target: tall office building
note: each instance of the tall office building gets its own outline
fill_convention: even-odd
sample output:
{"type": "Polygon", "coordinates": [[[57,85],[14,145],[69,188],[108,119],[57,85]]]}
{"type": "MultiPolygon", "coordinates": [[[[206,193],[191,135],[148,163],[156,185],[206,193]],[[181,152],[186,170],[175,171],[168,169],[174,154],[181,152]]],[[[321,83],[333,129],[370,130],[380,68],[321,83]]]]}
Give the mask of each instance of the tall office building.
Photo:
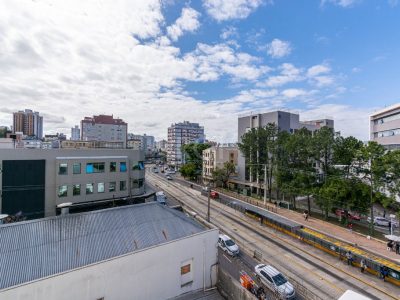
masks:
{"type": "Polygon", "coordinates": [[[380,144],[384,146],[388,149],[400,149],[400,103],[396,104],[376,112],[370,116],[370,140],[375,141],[380,144]]]}
{"type": "Polygon", "coordinates": [[[199,125],[199,123],[191,123],[187,121],[182,122],[184,123],[180,123],[172,124],[168,129],[168,133],[167,156],[167,163],[173,166],[179,166],[184,163],[181,149],[183,145],[194,142],[203,143],[205,139],[204,131],[204,127],[199,125]]]}
{"type": "Polygon", "coordinates": [[[90,117],[85,117],[81,122],[81,140],[86,141],[100,141],[115,142],[119,142],[123,143],[123,148],[126,148],[127,140],[127,129],[128,125],[121,119],[114,119],[112,115],[100,115],[96,116],[90,117]]]}
{"type": "Polygon", "coordinates": [[[24,111],[20,111],[13,113],[13,131],[14,133],[18,132],[22,132],[24,135],[33,137],[33,136],[39,139],[43,139],[43,117],[39,115],[39,112],[34,112],[29,109],[25,109],[24,111]]]}
{"type": "Polygon", "coordinates": [[[80,129],[78,125],[75,125],[75,127],[71,128],[71,140],[78,141],[76,140],[80,140],[80,129]]]}

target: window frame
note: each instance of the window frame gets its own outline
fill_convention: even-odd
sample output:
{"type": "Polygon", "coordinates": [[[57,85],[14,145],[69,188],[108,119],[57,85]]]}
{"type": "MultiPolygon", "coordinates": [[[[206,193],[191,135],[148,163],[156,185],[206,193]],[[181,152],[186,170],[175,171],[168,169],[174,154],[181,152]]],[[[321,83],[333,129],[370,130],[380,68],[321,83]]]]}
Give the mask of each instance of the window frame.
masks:
{"type": "Polygon", "coordinates": [[[58,175],[68,175],[68,163],[59,163],[58,170],[58,175]],[[62,165],[65,165],[65,173],[63,172],[61,172],[61,168],[63,168],[62,165]]]}
{"type": "Polygon", "coordinates": [[[58,198],[61,198],[68,197],[68,185],[59,185],[58,188],[58,193],[57,191],[58,198]],[[61,192],[60,194],[61,188],[65,188],[64,192],[61,195],[61,192]]]}
{"type": "Polygon", "coordinates": [[[79,162],[75,162],[72,167],[73,173],[74,175],[79,174],[83,173],[82,172],[81,167],[81,163],[79,162]],[[79,166],[79,173],[75,171],[75,167],[78,166],[79,166]]]}
{"type": "Polygon", "coordinates": [[[86,189],[85,187],[86,195],[88,195],[93,194],[94,192],[94,184],[92,183],[86,183],[86,189]],[[92,188],[91,192],[88,192],[88,187],[89,189],[91,185],[91,190],[92,188]]]}
{"type": "Polygon", "coordinates": [[[80,196],[81,194],[81,184],[73,184],[72,186],[73,192],[73,196],[80,196]],[[75,194],[76,187],[79,187],[79,191],[78,195],[76,192],[75,194]]]}

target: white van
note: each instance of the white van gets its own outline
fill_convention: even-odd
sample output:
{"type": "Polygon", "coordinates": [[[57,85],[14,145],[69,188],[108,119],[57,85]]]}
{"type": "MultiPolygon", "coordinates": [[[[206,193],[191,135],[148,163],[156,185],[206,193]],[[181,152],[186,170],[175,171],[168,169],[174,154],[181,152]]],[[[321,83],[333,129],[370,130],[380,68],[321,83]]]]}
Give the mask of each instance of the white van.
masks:
{"type": "Polygon", "coordinates": [[[218,245],[221,249],[229,254],[229,255],[234,256],[238,255],[239,253],[239,248],[235,242],[229,237],[227,235],[221,234],[220,233],[218,241],[218,245]]]}
{"type": "Polygon", "coordinates": [[[166,205],[166,200],[167,198],[163,191],[158,191],[160,192],[156,192],[155,197],[156,195],[156,201],[161,204],[166,205]]]}

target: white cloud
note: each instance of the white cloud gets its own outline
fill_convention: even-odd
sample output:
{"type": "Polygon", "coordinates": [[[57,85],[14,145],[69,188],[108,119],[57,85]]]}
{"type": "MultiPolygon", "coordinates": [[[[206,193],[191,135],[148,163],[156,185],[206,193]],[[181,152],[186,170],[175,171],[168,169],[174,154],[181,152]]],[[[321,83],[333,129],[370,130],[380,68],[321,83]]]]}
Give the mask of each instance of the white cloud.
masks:
{"type": "Polygon", "coordinates": [[[282,91],[281,93],[284,97],[289,98],[294,98],[308,95],[308,92],[302,89],[298,89],[292,88],[291,89],[287,89],[282,91]]]}
{"type": "Polygon", "coordinates": [[[324,64],[318,64],[320,65],[315,65],[311,67],[307,70],[307,76],[312,77],[322,74],[325,74],[330,72],[331,71],[330,67],[324,64]]]}
{"type": "Polygon", "coordinates": [[[213,18],[218,21],[224,21],[232,19],[243,19],[247,17],[263,3],[263,0],[203,0],[203,5],[209,15],[213,18]]]}
{"type": "Polygon", "coordinates": [[[199,20],[198,20],[200,16],[200,13],[193,9],[189,7],[186,7],[182,9],[182,11],[181,16],[177,19],[175,23],[167,28],[167,32],[171,39],[175,41],[186,32],[193,32],[199,28],[200,24],[199,20]]]}
{"type": "Polygon", "coordinates": [[[340,6],[345,8],[350,7],[356,4],[356,3],[362,1],[360,0],[321,0],[321,4],[322,6],[326,4],[326,3],[330,3],[334,5],[340,6]]]}
{"type": "Polygon", "coordinates": [[[238,37],[238,33],[237,28],[232,26],[228,26],[223,29],[220,35],[221,38],[225,40],[226,40],[233,37],[238,37]]]}
{"type": "Polygon", "coordinates": [[[292,50],[290,43],[290,42],[277,39],[274,39],[272,42],[267,45],[267,52],[271,57],[276,58],[281,58],[290,54],[292,50]]]}
{"type": "Polygon", "coordinates": [[[293,82],[304,80],[304,78],[301,74],[302,70],[295,67],[295,66],[289,63],[284,63],[279,67],[280,73],[280,75],[272,76],[269,77],[266,81],[266,85],[270,87],[276,87],[284,85],[293,82]]]}

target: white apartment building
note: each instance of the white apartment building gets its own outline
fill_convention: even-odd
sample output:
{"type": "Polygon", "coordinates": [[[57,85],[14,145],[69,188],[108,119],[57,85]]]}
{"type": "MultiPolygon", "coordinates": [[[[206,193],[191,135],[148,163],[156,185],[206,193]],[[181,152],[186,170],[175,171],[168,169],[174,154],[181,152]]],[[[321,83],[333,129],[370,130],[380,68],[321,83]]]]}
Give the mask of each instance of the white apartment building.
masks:
{"type": "Polygon", "coordinates": [[[112,115],[98,115],[100,116],[86,117],[81,121],[81,140],[86,141],[97,141],[118,142],[122,142],[125,149],[127,141],[127,135],[128,125],[121,119],[114,119],[112,115]]]}
{"type": "Polygon", "coordinates": [[[370,140],[375,141],[380,144],[384,146],[388,149],[400,149],[400,103],[396,104],[378,111],[374,113],[370,116],[370,140]]]}
{"type": "Polygon", "coordinates": [[[212,172],[218,169],[223,169],[225,162],[229,162],[234,163],[237,169],[238,157],[238,147],[234,144],[221,144],[214,146],[204,150],[202,155],[203,159],[203,165],[202,174],[204,182],[208,182],[212,180],[212,172]]]}
{"type": "Polygon", "coordinates": [[[205,139],[204,131],[204,127],[199,125],[199,123],[190,123],[189,121],[185,121],[181,123],[172,124],[168,129],[167,159],[167,163],[172,166],[178,167],[184,163],[184,160],[181,149],[183,145],[194,142],[203,143],[205,139]]]}

